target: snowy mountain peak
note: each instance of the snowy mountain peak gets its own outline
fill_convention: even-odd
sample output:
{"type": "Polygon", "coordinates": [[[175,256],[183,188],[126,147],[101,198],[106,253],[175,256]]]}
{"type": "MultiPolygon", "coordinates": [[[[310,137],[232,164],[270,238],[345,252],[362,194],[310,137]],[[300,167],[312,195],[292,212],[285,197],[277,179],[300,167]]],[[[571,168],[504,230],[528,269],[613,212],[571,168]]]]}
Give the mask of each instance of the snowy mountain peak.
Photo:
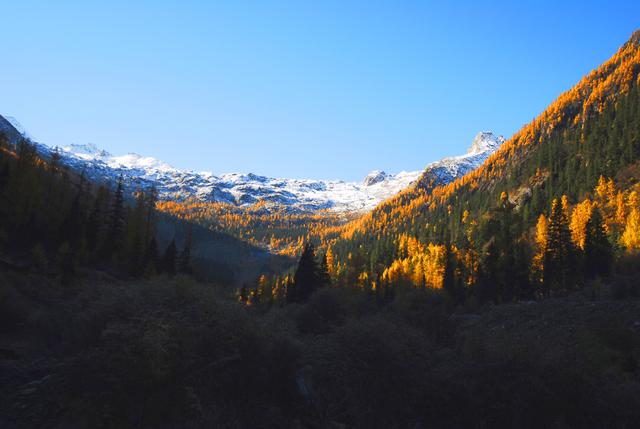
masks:
{"type": "Polygon", "coordinates": [[[107,151],[99,149],[97,146],[92,143],[88,143],[86,144],[71,144],[62,148],[66,152],[71,153],[75,155],[81,155],[90,157],[95,158],[107,158],[111,156],[107,151]]]}
{"type": "Polygon", "coordinates": [[[449,183],[458,178],[463,176],[479,167],[490,155],[498,149],[505,140],[502,136],[495,136],[493,132],[484,131],[479,133],[475,136],[469,149],[466,154],[452,157],[448,157],[428,165],[424,172],[416,183],[416,186],[425,190],[430,190],[437,186],[449,183]]]}
{"type": "Polygon", "coordinates": [[[120,168],[150,171],[154,170],[161,171],[175,171],[173,167],[164,162],[151,157],[144,157],[135,153],[130,153],[120,156],[115,156],[91,143],[85,144],[72,144],[61,148],[64,152],[76,158],[87,161],[103,162],[108,166],[112,168],[120,168]]]}
{"type": "Polygon", "coordinates": [[[114,156],[110,158],[108,162],[109,164],[132,169],[152,170],[165,172],[172,171],[178,171],[169,164],[151,157],[145,157],[135,153],[129,153],[122,156],[114,156]]]}
{"type": "Polygon", "coordinates": [[[363,182],[365,186],[370,186],[385,180],[388,176],[386,172],[379,170],[373,170],[366,176],[363,182]]]}
{"type": "Polygon", "coordinates": [[[470,147],[467,153],[469,155],[475,155],[489,151],[493,151],[499,147],[505,140],[503,136],[495,136],[493,132],[487,131],[482,131],[477,134],[474,138],[470,147]]]}

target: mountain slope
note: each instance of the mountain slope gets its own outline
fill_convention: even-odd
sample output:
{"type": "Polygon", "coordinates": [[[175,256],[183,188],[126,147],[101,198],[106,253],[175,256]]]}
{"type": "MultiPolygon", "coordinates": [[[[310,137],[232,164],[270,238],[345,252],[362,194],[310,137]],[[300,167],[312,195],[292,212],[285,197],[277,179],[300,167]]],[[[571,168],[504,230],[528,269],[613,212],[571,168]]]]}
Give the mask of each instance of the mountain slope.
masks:
{"type": "MultiPolygon", "coordinates": [[[[371,212],[346,226],[337,240],[331,246],[337,272],[348,272],[348,282],[354,282],[357,276],[375,279],[396,262],[400,265],[407,254],[407,239],[415,249],[449,242],[457,247],[462,264],[469,263],[477,275],[477,260],[491,255],[489,246],[499,238],[514,237],[523,245],[524,253],[535,251],[536,247],[531,229],[541,214],[548,214],[553,200],[566,195],[566,212],[585,200],[602,208],[610,241],[617,244],[624,227],[622,220],[638,209],[631,193],[640,176],[640,32],[636,32],[611,58],[562,95],[538,116],[507,141],[478,168],[445,185],[415,186],[386,201],[371,212]],[[606,197],[594,191],[601,177],[611,178],[606,197]],[[508,216],[512,219],[500,237],[496,231],[500,223],[499,216],[508,216]],[[622,219],[615,223],[609,219],[616,216],[622,219]],[[341,267],[353,265],[347,270],[341,267]]],[[[443,248],[434,247],[423,251],[439,258],[438,266],[442,266],[443,248]]],[[[464,281],[474,282],[472,275],[464,281]]]]}
{"type": "MultiPolygon", "coordinates": [[[[385,212],[388,226],[396,221],[403,222],[418,214],[454,205],[460,211],[470,203],[459,196],[469,194],[485,201],[492,195],[497,198],[501,191],[521,191],[542,186],[545,180],[554,180],[549,176],[547,156],[539,150],[553,140],[562,139],[562,133],[570,130],[576,132],[579,137],[592,128],[589,119],[602,116],[608,108],[613,107],[620,98],[628,94],[640,84],[638,75],[640,68],[640,31],[636,31],[611,59],[585,77],[575,86],[561,95],[533,121],[526,125],[486,159],[484,163],[476,169],[448,184],[436,186],[429,192],[419,186],[413,187],[384,203],[371,213],[352,226],[363,232],[372,226],[370,221],[385,212]],[[541,164],[539,171],[533,163],[541,164]]],[[[583,189],[592,189],[601,173],[612,178],[616,173],[618,160],[612,163],[613,154],[605,154],[609,159],[602,159],[591,153],[587,159],[583,154],[572,162],[581,160],[584,168],[579,174],[589,174],[588,183],[583,189]]],[[[634,151],[623,163],[628,164],[636,160],[638,154],[634,151]]],[[[562,149],[569,147],[568,143],[573,144],[573,149],[578,148],[577,142],[567,142],[562,149]]],[[[566,156],[562,162],[571,161],[566,156]]]]}

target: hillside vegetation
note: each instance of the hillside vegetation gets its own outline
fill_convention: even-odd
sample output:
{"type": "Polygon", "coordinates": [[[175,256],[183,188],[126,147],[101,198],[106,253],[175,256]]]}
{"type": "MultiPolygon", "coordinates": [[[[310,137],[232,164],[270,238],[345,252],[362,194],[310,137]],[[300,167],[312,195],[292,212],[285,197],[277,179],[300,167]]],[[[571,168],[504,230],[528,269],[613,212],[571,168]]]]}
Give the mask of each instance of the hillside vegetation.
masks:
{"type": "Polygon", "coordinates": [[[84,173],[72,170],[63,165],[57,152],[47,157],[38,152],[37,146],[20,136],[18,132],[7,124],[4,132],[0,132],[0,262],[12,268],[47,273],[70,281],[85,268],[101,269],[122,277],[141,277],[150,278],[162,273],[190,273],[200,278],[222,285],[235,286],[264,272],[279,271],[291,265],[289,258],[278,257],[220,231],[212,231],[187,221],[159,213],[156,208],[157,196],[153,189],[131,195],[126,192],[122,176],[116,183],[95,183],[85,178],[84,173]]]}
{"type": "Polygon", "coordinates": [[[640,151],[640,35],[637,31],[613,57],[563,94],[538,117],[512,137],[478,169],[450,184],[429,189],[414,187],[383,203],[370,213],[346,225],[337,238],[328,242],[326,249],[331,261],[329,268],[334,282],[380,292],[404,283],[420,287],[448,288],[457,301],[473,300],[502,302],[567,293],[597,276],[605,277],[612,272],[624,275],[637,275],[625,270],[638,251],[638,187],[640,151]],[[596,254],[602,265],[597,273],[589,271],[596,254]]]}
{"type": "Polygon", "coordinates": [[[475,312],[451,312],[443,292],[424,289],[400,291],[392,303],[380,306],[372,296],[351,289],[327,288],[313,294],[306,303],[264,308],[242,306],[208,286],[186,278],[124,281],[97,274],[74,286],[61,287],[57,282],[39,276],[0,272],[0,426],[8,428],[36,427],[61,428],[157,428],[236,427],[240,428],[315,427],[387,428],[392,427],[494,427],[541,428],[633,427],[639,418],[640,306],[637,300],[615,300],[608,289],[540,303],[510,304],[475,312]]]}

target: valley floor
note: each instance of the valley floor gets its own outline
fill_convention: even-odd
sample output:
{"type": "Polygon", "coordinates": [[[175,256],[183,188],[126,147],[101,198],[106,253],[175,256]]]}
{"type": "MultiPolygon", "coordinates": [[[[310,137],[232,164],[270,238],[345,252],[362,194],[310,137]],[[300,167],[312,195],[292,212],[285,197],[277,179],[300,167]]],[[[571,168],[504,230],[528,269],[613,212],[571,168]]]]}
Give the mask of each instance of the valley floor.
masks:
{"type": "Polygon", "coordinates": [[[416,428],[499,427],[540,428],[633,427],[640,419],[640,300],[628,297],[614,297],[608,287],[595,287],[566,298],[451,311],[444,296],[433,291],[400,291],[392,303],[379,306],[371,296],[355,290],[322,289],[305,304],[268,308],[246,308],[207,285],[184,278],[124,282],[91,271],[75,285],[62,285],[33,274],[0,271],[0,428],[46,427],[51,428],[100,427],[110,428],[285,427],[321,428],[408,427],[416,428]]]}

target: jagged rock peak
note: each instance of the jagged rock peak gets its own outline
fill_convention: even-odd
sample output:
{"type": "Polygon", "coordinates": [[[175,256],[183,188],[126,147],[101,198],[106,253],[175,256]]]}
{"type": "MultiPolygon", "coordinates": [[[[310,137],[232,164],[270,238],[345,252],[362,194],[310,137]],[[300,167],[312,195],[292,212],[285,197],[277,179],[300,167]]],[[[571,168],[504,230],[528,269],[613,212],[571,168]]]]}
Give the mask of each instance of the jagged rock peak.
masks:
{"type": "Polygon", "coordinates": [[[365,186],[370,186],[385,180],[387,177],[387,173],[383,171],[379,170],[373,170],[366,176],[363,182],[365,186]]]}
{"type": "Polygon", "coordinates": [[[633,32],[629,40],[629,43],[632,43],[636,45],[636,46],[640,46],[640,29],[637,30],[633,32]]]}
{"type": "Polygon", "coordinates": [[[495,136],[493,132],[489,131],[482,131],[477,134],[473,140],[471,145],[467,153],[470,154],[476,154],[483,153],[488,151],[492,151],[498,148],[505,140],[503,136],[495,136]]]}

